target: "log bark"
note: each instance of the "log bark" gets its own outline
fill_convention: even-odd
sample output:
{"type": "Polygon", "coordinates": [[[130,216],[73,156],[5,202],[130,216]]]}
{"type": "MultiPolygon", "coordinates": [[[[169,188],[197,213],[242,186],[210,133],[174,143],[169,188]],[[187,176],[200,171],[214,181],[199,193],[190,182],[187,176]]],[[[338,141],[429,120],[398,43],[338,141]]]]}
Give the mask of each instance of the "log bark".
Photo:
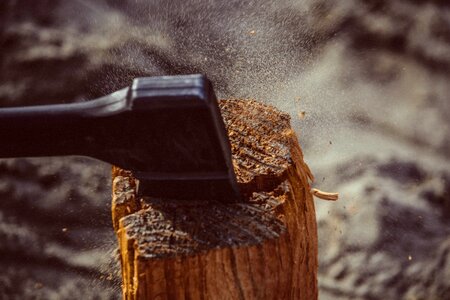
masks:
{"type": "Polygon", "coordinates": [[[135,192],[136,183],[132,173],[117,168],[113,168],[113,196],[112,211],[114,228],[119,241],[124,299],[317,299],[317,234],[314,205],[310,189],[311,172],[303,160],[303,155],[295,135],[290,126],[290,117],[272,107],[250,100],[235,100],[220,101],[220,106],[232,147],[233,163],[244,200],[240,203],[223,203],[215,201],[185,201],[154,199],[149,197],[137,198],[135,192]]]}

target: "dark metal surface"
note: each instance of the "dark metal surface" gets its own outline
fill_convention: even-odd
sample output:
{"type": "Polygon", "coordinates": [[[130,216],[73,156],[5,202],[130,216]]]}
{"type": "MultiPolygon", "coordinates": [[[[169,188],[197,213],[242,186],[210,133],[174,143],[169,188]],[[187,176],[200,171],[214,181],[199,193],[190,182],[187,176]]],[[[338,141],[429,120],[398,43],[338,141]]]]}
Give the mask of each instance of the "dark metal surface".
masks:
{"type": "Polygon", "coordinates": [[[0,158],[75,155],[90,156],[132,171],[139,180],[139,194],[148,196],[199,199],[235,200],[240,197],[231,161],[230,146],[211,83],[203,75],[184,75],[180,76],[148,77],[135,79],[132,86],[96,100],[83,103],[0,109],[0,158]]]}

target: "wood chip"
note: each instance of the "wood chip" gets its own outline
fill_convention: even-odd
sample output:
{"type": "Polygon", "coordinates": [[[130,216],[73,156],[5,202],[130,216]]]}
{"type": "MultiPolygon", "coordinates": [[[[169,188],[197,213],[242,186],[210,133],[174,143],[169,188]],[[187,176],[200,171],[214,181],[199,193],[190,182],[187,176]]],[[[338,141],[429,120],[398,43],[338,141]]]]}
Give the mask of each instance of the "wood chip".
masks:
{"type": "Polygon", "coordinates": [[[334,193],[324,192],[314,188],[312,189],[311,190],[311,194],[316,197],[321,199],[330,201],[334,201],[338,200],[339,196],[339,194],[338,193],[334,193]]]}

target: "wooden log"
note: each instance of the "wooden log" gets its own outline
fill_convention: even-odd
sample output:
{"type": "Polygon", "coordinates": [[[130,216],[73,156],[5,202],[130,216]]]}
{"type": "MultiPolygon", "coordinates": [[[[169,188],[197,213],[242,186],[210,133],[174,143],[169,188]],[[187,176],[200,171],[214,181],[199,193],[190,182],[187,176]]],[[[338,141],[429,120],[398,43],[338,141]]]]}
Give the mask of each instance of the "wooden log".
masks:
{"type": "Polygon", "coordinates": [[[244,199],[242,203],[223,203],[215,201],[183,201],[147,198],[137,199],[135,192],[135,180],[131,172],[113,168],[113,224],[119,240],[124,299],[317,299],[317,235],[314,206],[309,183],[313,176],[304,161],[297,139],[290,126],[290,117],[272,107],[251,100],[226,100],[219,103],[232,146],[233,164],[244,199]]]}

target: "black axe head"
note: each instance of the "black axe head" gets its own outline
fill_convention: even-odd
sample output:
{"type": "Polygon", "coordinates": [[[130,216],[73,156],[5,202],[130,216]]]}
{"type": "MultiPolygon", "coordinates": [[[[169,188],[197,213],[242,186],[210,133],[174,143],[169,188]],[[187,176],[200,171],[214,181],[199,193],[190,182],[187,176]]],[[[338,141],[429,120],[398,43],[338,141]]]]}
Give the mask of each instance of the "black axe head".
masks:
{"type": "Polygon", "coordinates": [[[184,75],[179,76],[145,77],[135,79],[131,86],[96,100],[79,103],[0,109],[0,157],[72,155],[83,155],[100,159],[131,171],[139,181],[138,194],[147,196],[182,199],[201,199],[231,201],[239,199],[239,191],[231,160],[231,150],[225,127],[211,83],[204,75],[184,75]]]}
{"type": "Polygon", "coordinates": [[[126,115],[128,122],[136,122],[135,131],[131,134],[134,140],[128,144],[124,158],[119,165],[126,169],[131,169],[139,181],[138,190],[139,195],[149,195],[161,197],[193,199],[203,199],[233,201],[239,198],[239,193],[231,159],[230,144],[211,83],[202,75],[151,77],[135,79],[128,93],[131,110],[126,115]]]}

